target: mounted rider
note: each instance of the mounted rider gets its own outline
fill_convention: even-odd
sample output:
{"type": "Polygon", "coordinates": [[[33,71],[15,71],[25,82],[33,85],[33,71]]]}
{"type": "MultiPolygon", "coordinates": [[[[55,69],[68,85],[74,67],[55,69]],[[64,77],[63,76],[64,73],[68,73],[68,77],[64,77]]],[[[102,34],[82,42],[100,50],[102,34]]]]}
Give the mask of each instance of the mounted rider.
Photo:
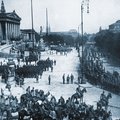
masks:
{"type": "Polygon", "coordinates": [[[65,103],[65,101],[63,97],[61,96],[59,100],[58,101],[58,105],[64,105],[65,103]]]}
{"type": "Polygon", "coordinates": [[[76,93],[81,94],[82,91],[79,84],[78,87],[76,89],[76,93]]]}
{"type": "Polygon", "coordinates": [[[30,86],[28,86],[26,90],[26,93],[30,94],[30,86]]]}
{"type": "Polygon", "coordinates": [[[106,105],[106,107],[107,107],[109,100],[108,102],[107,95],[106,97],[104,90],[100,97],[100,101],[103,102],[101,103],[106,105]]]}
{"type": "Polygon", "coordinates": [[[103,91],[100,97],[100,101],[106,101],[106,96],[104,91],[103,91]]]}

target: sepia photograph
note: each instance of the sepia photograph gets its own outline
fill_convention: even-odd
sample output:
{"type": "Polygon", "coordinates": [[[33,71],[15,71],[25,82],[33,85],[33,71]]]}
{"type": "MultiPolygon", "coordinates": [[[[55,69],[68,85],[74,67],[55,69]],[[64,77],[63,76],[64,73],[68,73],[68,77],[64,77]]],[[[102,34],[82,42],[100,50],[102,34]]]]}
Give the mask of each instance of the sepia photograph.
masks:
{"type": "Polygon", "coordinates": [[[0,120],[120,120],[120,46],[120,0],[0,0],[0,120]]]}

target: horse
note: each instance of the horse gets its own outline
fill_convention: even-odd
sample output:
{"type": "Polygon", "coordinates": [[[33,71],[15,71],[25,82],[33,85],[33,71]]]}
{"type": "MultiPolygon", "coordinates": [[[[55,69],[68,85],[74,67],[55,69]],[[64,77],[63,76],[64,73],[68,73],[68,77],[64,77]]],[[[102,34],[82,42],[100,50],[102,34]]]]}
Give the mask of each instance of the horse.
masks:
{"type": "Polygon", "coordinates": [[[109,92],[107,96],[105,96],[105,98],[98,101],[97,104],[97,109],[99,108],[102,109],[100,108],[105,107],[106,112],[108,108],[109,99],[112,98],[111,92],[110,94],[109,92]]]}
{"type": "Polygon", "coordinates": [[[77,102],[77,99],[80,99],[80,103],[83,103],[83,93],[87,92],[86,88],[83,88],[82,90],[78,92],[76,90],[76,93],[71,96],[71,100],[75,101],[74,100],[75,98],[77,102]]]}
{"type": "Polygon", "coordinates": [[[0,118],[1,119],[3,120],[5,117],[6,119],[7,120],[12,118],[11,110],[9,106],[1,105],[0,112],[1,113],[0,118]]]}
{"type": "Polygon", "coordinates": [[[34,98],[29,94],[28,93],[21,95],[20,100],[20,102],[22,106],[27,106],[28,101],[30,101],[34,98]]]}
{"type": "Polygon", "coordinates": [[[65,107],[67,106],[61,105],[59,103],[55,106],[55,110],[56,114],[58,120],[63,120],[64,117],[67,116],[67,112],[69,112],[66,110],[69,110],[65,107]]]}
{"type": "Polygon", "coordinates": [[[24,118],[25,117],[30,118],[30,114],[27,110],[23,109],[19,111],[18,114],[18,120],[23,120],[24,118]]]}

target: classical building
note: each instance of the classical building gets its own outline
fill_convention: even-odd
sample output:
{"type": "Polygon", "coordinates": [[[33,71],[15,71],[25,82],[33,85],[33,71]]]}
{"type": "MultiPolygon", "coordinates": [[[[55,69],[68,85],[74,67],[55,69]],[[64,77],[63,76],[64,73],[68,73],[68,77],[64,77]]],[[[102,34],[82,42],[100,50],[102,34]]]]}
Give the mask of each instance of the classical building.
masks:
{"type": "Polygon", "coordinates": [[[21,30],[21,35],[23,39],[24,40],[31,41],[35,40],[35,30],[32,31],[32,29],[21,29],[20,32],[21,30]],[[32,37],[32,35],[33,35],[33,36],[32,37]]]}
{"type": "MultiPolygon", "coordinates": [[[[20,30],[22,39],[24,43],[28,44],[28,47],[33,47],[33,42],[35,46],[36,45],[38,40],[37,37],[38,39],[39,34],[33,29],[34,30],[30,29],[22,29],[20,30]]],[[[39,39],[40,39],[40,38],[39,37],[39,39]]]]}
{"type": "Polygon", "coordinates": [[[109,26],[109,30],[115,33],[118,32],[120,32],[120,20],[119,20],[114,23],[110,25],[109,26]]]}
{"type": "Polygon", "coordinates": [[[15,10],[12,12],[7,13],[5,9],[4,3],[3,0],[2,0],[0,14],[0,40],[6,40],[7,41],[11,39],[12,38],[16,38],[20,36],[20,24],[21,18],[16,14],[15,10]]]}

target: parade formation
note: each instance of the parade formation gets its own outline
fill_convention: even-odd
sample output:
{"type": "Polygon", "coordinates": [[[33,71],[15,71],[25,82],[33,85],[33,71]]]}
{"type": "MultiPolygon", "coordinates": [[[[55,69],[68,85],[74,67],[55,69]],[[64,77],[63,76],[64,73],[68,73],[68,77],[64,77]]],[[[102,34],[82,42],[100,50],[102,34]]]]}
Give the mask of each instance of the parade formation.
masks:
{"type": "Polygon", "coordinates": [[[85,50],[85,54],[84,69],[85,75],[86,77],[89,81],[90,82],[93,84],[98,85],[102,88],[106,89],[115,93],[120,94],[120,77],[118,72],[117,71],[113,71],[113,73],[111,73],[108,71],[106,71],[106,69],[103,64],[103,60],[101,59],[104,55],[105,57],[104,53],[100,53],[93,45],[93,47],[89,47],[88,49],[88,46],[85,50]]]}
{"type": "Polygon", "coordinates": [[[89,36],[83,34],[83,19],[84,5],[87,6],[87,13],[89,13],[89,0],[82,0],[81,7],[81,37],[78,30],[76,39],[78,36],[78,41],[73,37],[70,35],[66,36],[62,35],[50,34],[50,29],[48,23],[48,11],[46,7],[46,31],[44,34],[42,26],[40,26],[40,33],[35,32],[33,24],[33,11],[32,0],[31,1],[31,15],[32,29],[22,30],[20,31],[20,24],[21,18],[16,14],[15,10],[11,13],[6,13],[6,12],[3,0],[2,0],[0,14],[0,53],[0,120],[120,120],[120,103],[119,105],[120,97],[120,77],[119,72],[115,71],[111,73],[105,69],[103,58],[106,57],[104,53],[99,51],[95,45],[93,44],[88,45],[87,42],[89,42],[89,36]]]}
{"type": "MultiPolygon", "coordinates": [[[[83,87],[81,87],[81,78],[74,76],[73,73],[69,74],[64,73],[61,77],[61,84],[65,85],[66,86],[70,84],[72,85],[76,84],[76,88],[74,92],[66,99],[62,96],[61,97],[56,99],[56,96],[52,95],[50,91],[45,92],[44,90],[40,89],[36,89],[34,85],[34,87],[27,86],[26,90],[25,91],[23,95],[22,92],[20,98],[18,98],[12,94],[11,88],[11,84],[9,80],[11,78],[13,78],[15,86],[24,87],[26,77],[27,78],[31,78],[36,79],[36,83],[40,83],[43,75],[46,71],[53,73],[54,73],[54,67],[58,64],[56,60],[52,60],[48,57],[45,61],[41,59],[35,62],[27,63],[22,60],[22,57],[19,61],[16,57],[16,62],[10,62],[15,65],[11,68],[3,59],[4,65],[2,62],[1,66],[3,70],[4,71],[8,71],[7,78],[2,76],[2,82],[7,85],[4,86],[6,86],[4,90],[1,87],[1,96],[0,100],[1,110],[0,108],[1,114],[1,119],[9,119],[7,120],[16,119],[23,120],[23,119],[44,120],[65,120],[63,119],[70,120],[80,120],[84,119],[84,120],[88,119],[101,120],[99,119],[106,120],[111,120],[112,118],[112,114],[110,110],[108,110],[109,104],[109,99],[113,99],[111,93],[108,93],[108,95],[103,91],[100,96],[97,102],[96,103],[96,107],[92,105],[87,104],[84,99],[84,94],[88,94],[87,88],[83,87]],[[11,93],[8,95],[6,95],[5,89],[6,89],[11,93]],[[50,61],[48,65],[48,67],[46,67],[46,61],[50,61]],[[52,65],[53,69],[51,69],[51,65],[52,65]],[[36,69],[36,67],[40,67],[36,69]]],[[[48,85],[52,86],[52,74],[48,75],[48,85]]],[[[68,57],[65,55],[60,55],[59,52],[57,56],[61,56],[68,57]]],[[[4,72],[0,75],[5,76],[5,72],[4,72]]]]}

